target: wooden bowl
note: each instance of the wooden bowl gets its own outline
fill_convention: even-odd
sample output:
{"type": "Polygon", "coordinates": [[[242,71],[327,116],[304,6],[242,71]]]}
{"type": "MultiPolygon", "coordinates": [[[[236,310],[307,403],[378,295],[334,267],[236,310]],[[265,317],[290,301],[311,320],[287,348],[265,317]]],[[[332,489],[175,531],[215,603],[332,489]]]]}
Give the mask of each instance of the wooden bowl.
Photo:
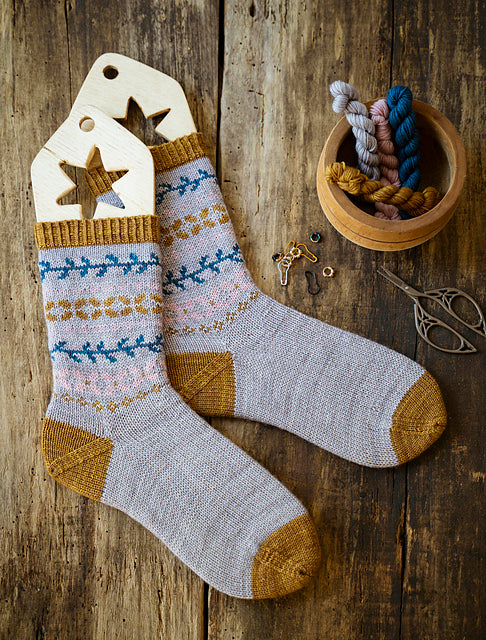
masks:
{"type": "MultiPolygon", "coordinates": [[[[433,209],[413,219],[397,221],[380,219],[373,216],[375,209],[373,203],[366,203],[350,197],[336,185],[328,183],[325,177],[325,167],[331,162],[344,161],[351,166],[357,166],[354,137],[350,126],[344,116],[336,125],[331,132],[320,157],[317,173],[317,187],[320,203],[330,223],[344,236],[360,246],[381,251],[396,251],[419,245],[435,236],[449,221],[457,207],[463,188],[466,175],[466,158],[463,144],[454,126],[444,115],[429,105],[414,99],[412,105],[416,114],[417,124],[421,138],[420,146],[422,155],[420,165],[422,176],[420,190],[428,186],[435,186],[444,197],[433,209]]],[[[368,108],[374,101],[366,103],[368,108]]]]}

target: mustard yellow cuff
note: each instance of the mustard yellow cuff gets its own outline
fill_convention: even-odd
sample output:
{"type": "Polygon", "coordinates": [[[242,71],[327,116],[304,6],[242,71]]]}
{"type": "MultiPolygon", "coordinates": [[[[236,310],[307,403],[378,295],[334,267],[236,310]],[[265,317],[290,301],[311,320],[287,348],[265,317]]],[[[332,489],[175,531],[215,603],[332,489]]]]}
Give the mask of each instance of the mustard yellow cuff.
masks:
{"type": "Polygon", "coordinates": [[[37,222],[34,227],[35,238],[38,250],[68,247],[151,242],[160,243],[160,221],[157,216],[145,215],[127,217],[71,220],[52,222],[37,222]]]}

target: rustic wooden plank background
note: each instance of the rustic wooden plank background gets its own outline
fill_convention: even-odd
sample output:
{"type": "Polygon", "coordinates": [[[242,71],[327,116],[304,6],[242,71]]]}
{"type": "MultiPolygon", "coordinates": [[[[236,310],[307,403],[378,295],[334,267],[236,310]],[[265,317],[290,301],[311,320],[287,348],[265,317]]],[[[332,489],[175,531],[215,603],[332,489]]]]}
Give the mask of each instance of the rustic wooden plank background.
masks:
{"type": "MultiPolygon", "coordinates": [[[[484,482],[485,342],[473,337],[481,352],[471,356],[452,356],[434,351],[416,337],[409,304],[401,293],[377,278],[375,268],[383,263],[423,288],[452,284],[476,296],[485,307],[485,227],[484,222],[486,89],[485,6],[480,0],[462,0],[453,7],[445,0],[342,2],[199,0],[38,1],[5,0],[1,6],[2,81],[1,226],[2,364],[0,454],[2,508],[0,515],[0,638],[30,639],[207,640],[476,639],[484,638],[484,482]],[[306,589],[278,601],[250,602],[229,598],[207,587],[144,529],[119,512],[87,500],[53,482],[45,470],[40,447],[40,424],[52,388],[32,226],[35,218],[29,172],[34,155],[67,115],[73,99],[96,56],[112,50],[137,58],[177,78],[185,88],[196,121],[205,135],[254,281],[268,294],[306,313],[378,341],[416,359],[438,377],[451,419],[446,434],[420,459],[394,470],[373,470],[354,466],[277,429],[246,422],[214,421],[214,425],[266,466],[304,502],[316,521],[323,550],[323,565],[317,580],[306,589]],[[354,246],[332,229],[321,212],[315,189],[315,172],[320,151],[335,120],[327,86],[337,78],[355,83],[364,99],[384,94],[393,83],[408,84],[416,96],[444,112],[458,128],[466,147],[469,177],[460,207],[446,229],[426,245],[396,254],[382,254],[354,246]],[[291,238],[304,241],[312,230],[321,231],[320,264],[333,264],[338,274],[316,298],[307,294],[301,264],[292,272],[289,288],[281,288],[270,256],[291,238]]],[[[157,142],[152,126],[134,109],[128,126],[149,143],[157,142]]]]}

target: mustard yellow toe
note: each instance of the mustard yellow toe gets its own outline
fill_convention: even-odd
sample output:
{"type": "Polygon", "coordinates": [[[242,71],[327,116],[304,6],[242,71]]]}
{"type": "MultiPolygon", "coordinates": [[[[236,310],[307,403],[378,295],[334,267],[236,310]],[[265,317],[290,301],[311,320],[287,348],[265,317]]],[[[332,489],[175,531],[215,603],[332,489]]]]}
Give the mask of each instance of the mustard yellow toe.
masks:
{"type": "Polygon", "coordinates": [[[261,546],[254,559],[252,567],[252,594],[254,599],[275,598],[288,594],[301,588],[308,584],[316,574],[320,565],[320,545],[314,525],[309,515],[305,514],[287,523],[268,537],[261,546]]]}
{"type": "Polygon", "coordinates": [[[418,456],[436,441],[445,429],[447,416],[443,399],[437,381],[426,371],[410,388],[400,402],[393,415],[390,433],[392,444],[399,464],[404,463],[418,456]]]}

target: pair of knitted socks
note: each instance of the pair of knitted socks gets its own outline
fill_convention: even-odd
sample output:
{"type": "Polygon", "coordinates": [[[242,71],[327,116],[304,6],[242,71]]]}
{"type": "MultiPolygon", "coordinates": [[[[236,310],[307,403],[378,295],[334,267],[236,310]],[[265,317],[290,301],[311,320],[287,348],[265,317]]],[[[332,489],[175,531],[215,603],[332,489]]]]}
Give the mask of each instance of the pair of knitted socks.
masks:
{"type": "MultiPolygon", "coordinates": [[[[304,586],[318,570],[320,551],[314,525],[302,504],[262,467],[198,416],[238,416],[278,426],[355,463],[377,467],[393,466],[417,456],[441,435],[447,418],[437,382],[417,364],[391,350],[308,317],[275,302],[260,291],[248,273],[200,134],[194,134],[152,149],[156,172],[156,216],[147,216],[41,223],[35,227],[55,389],[43,424],[43,449],[48,470],[57,480],[84,495],[122,509],[158,536],[175,554],[207,582],[223,592],[242,598],[278,597],[304,586]]],[[[97,169],[88,174],[88,183],[98,199],[123,208],[110,184],[120,176],[97,169]]]]}

